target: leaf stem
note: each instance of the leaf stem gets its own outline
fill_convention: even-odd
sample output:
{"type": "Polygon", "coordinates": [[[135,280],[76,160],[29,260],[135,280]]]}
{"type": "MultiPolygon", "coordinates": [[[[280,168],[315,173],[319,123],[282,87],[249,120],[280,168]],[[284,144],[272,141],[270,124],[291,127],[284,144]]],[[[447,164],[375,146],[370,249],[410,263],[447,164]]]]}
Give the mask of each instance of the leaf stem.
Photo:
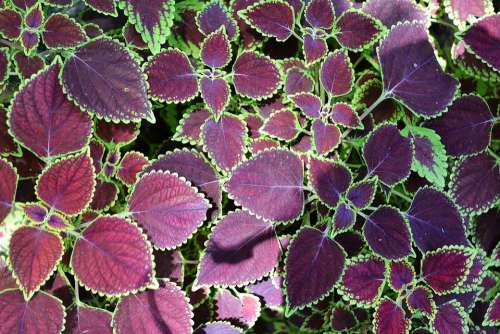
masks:
{"type": "MultiPolygon", "coordinates": [[[[379,104],[387,98],[387,94],[385,91],[376,99],[378,100],[374,101],[372,105],[366,109],[363,113],[359,118],[359,121],[362,122],[364,118],[366,118],[379,104]]],[[[343,133],[342,138],[345,138],[352,130],[353,129],[348,129],[347,131],[343,133]]]]}
{"type": "Polygon", "coordinates": [[[497,161],[498,162],[500,163],[500,156],[494,152],[491,148],[488,147],[488,153],[494,157],[497,161]]]}
{"type": "Polygon", "coordinates": [[[436,19],[431,19],[431,22],[435,23],[440,24],[449,28],[456,32],[457,30],[458,32],[458,28],[454,25],[448,22],[442,20],[436,19]]]}
{"type": "Polygon", "coordinates": [[[404,194],[394,189],[392,189],[391,192],[391,194],[395,194],[396,195],[402,199],[404,199],[406,201],[411,203],[412,201],[412,199],[404,194]]]}

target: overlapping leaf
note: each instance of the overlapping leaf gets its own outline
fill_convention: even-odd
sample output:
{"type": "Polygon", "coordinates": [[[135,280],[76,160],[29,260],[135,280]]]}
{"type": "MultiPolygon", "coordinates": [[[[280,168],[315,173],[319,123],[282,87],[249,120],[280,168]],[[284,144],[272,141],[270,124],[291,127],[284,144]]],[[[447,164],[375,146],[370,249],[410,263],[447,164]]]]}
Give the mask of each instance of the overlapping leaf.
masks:
{"type": "Polygon", "coordinates": [[[312,128],[313,141],[315,150],[321,155],[325,155],[329,153],[339,145],[341,136],[340,130],[334,125],[326,123],[319,119],[315,119],[312,124],[311,128],[312,128]]]}
{"type": "Polygon", "coordinates": [[[294,26],[294,9],[287,2],[279,0],[275,0],[273,1],[256,3],[239,12],[239,14],[245,21],[247,23],[263,35],[275,37],[279,41],[284,41],[291,36],[294,26]]]}
{"type": "Polygon", "coordinates": [[[233,41],[238,35],[238,28],[236,23],[226,10],[223,5],[217,1],[212,1],[204,7],[204,9],[197,14],[196,19],[196,23],[199,29],[204,35],[208,35],[218,30],[223,26],[229,38],[233,41]]]}
{"type": "Polygon", "coordinates": [[[374,326],[374,333],[379,334],[393,333],[394,334],[404,334],[408,332],[410,325],[410,321],[406,319],[405,312],[402,307],[392,300],[388,298],[383,298],[377,307],[374,316],[373,324],[374,326]]]}
{"type": "Polygon", "coordinates": [[[311,158],[308,166],[309,180],[313,188],[320,200],[328,206],[332,208],[336,207],[340,198],[344,192],[348,189],[352,179],[351,174],[348,168],[336,162],[329,160],[324,160],[315,158],[311,158]]]}
{"type": "Polygon", "coordinates": [[[389,267],[389,273],[388,277],[390,286],[395,290],[399,291],[409,284],[412,283],[415,278],[415,270],[409,262],[402,260],[404,261],[391,261],[389,267]]]}
{"type": "Polygon", "coordinates": [[[350,92],[352,88],[353,78],[353,72],[349,58],[346,52],[344,51],[337,50],[326,58],[321,67],[320,72],[320,81],[323,87],[326,91],[334,96],[339,96],[344,95],[350,92]]]}
{"type": "Polygon", "coordinates": [[[399,22],[405,22],[418,21],[427,24],[429,20],[428,14],[424,8],[418,5],[413,0],[370,0],[365,2],[362,8],[364,12],[369,14],[383,22],[386,27],[390,28],[399,22]]]}
{"type": "Polygon", "coordinates": [[[43,41],[46,46],[50,48],[66,48],[75,47],[82,43],[87,39],[84,31],[80,25],[77,22],[65,15],[60,13],[55,13],[48,17],[44,25],[42,35],[43,41]]]}
{"type": "Polygon", "coordinates": [[[298,134],[300,126],[298,120],[297,115],[292,111],[284,109],[274,112],[266,119],[263,125],[260,130],[265,133],[271,136],[282,140],[289,141],[293,140],[298,134]]]}
{"type": "Polygon", "coordinates": [[[468,333],[465,316],[466,318],[465,312],[458,302],[452,301],[454,302],[447,303],[440,306],[437,311],[432,322],[432,326],[438,334],[444,334],[452,332],[458,334],[464,334],[468,333]]]}
{"type": "Polygon", "coordinates": [[[12,208],[15,197],[17,185],[18,177],[17,173],[13,166],[8,162],[0,157],[0,222],[1,224],[7,215],[8,215],[12,208]]]}
{"type": "Polygon", "coordinates": [[[362,50],[375,42],[381,34],[382,30],[380,26],[380,23],[370,16],[358,10],[348,10],[341,15],[336,23],[336,31],[335,35],[340,44],[345,47],[352,50],[362,50]]]}
{"type": "Polygon", "coordinates": [[[478,56],[490,66],[497,71],[500,71],[500,42],[500,34],[497,28],[500,22],[500,14],[493,15],[484,17],[472,25],[463,35],[464,41],[474,54],[478,56]]]}
{"type": "Polygon", "coordinates": [[[109,312],[102,309],[82,305],[78,305],[71,309],[68,315],[65,326],[66,332],[69,334],[111,334],[112,332],[111,324],[112,314],[109,312]]]}

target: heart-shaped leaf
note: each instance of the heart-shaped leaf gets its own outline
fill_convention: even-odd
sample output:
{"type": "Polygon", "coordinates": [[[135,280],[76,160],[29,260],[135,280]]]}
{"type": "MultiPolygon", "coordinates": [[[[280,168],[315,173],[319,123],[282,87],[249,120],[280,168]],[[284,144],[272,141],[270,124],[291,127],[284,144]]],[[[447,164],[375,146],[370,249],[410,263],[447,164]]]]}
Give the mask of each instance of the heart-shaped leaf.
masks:
{"type": "Polygon", "coordinates": [[[12,9],[7,8],[0,10],[0,32],[5,38],[13,40],[19,37],[21,33],[22,17],[18,12],[12,9]]]}
{"type": "Polygon", "coordinates": [[[134,185],[137,179],[137,175],[143,170],[144,166],[148,164],[149,161],[142,153],[133,151],[128,151],[124,156],[121,161],[116,174],[117,178],[121,181],[127,185],[134,185]]]}
{"type": "Polygon", "coordinates": [[[307,64],[310,65],[321,59],[326,55],[328,51],[328,47],[327,43],[325,39],[321,37],[315,37],[311,34],[305,34],[303,38],[304,39],[303,44],[303,50],[305,58],[307,64]]]}
{"type": "Polygon", "coordinates": [[[277,0],[266,2],[258,2],[246,8],[238,13],[245,21],[250,26],[265,36],[275,37],[279,41],[285,41],[291,36],[294,26],[294,11],[292,6],[285,1],[277,0]]]}
{"type": "Polygon", "coordinates": [[[107,122],[103,120],[98,120],[96,124],[95,133],[100,139],[106,143],[119,147],[127,144],[135,140],[139,134],[139,125],[135,123],[129,123],[127,124],[123,123],[107,122]]]}
{"type": "Polygon", "coordinates": [[[118,197],[119,190],[115,184],[116,183],[106,181],[98,180],[96,184],[94,193],[92,201],[90,206],[93,210],[100,211],[100,210],[105,211],[109,208],[112,207],[118,197]]]}
{"type": "Polygon", "coordinates": [[[347,94],[351,91],[353,82],[353,69],[346,51],[337,50],[329,55],[325,60],[321,66],[320,73],[320,81],[324,89],[333,96],[339,96],[347,94]]]}
{"type": "Polygon", "coordinates": [[[82,43],[87,39],[84,31],[78,23],[66,15],[59,13],[54,13],[49,16],[45,22],[42,34],[43,41],[46,46],[50,48],[70,48],[75,47],[82,43]]]}
{"type": "Polygon", "coordinates": [[[333,122],[344,126],[350,128],[362,128],[361,122],[357,114],[353,108],[349,105],[345,103],[340,102],[334,104],[331,108],[331,118],[333,122]]]}
{"type": "Polygon", "coordinates": [[[211,116],[210,112],[206,109],[199,109],[197,108],[192,111],[185,113],[183,117],[180,121],[173,139],[180,141],[183,143],[188,143],[195,144],[199,142],[201,138],[201,127],[205,122],[211,116]]]}
{"type": "Polygon", "coordinates": [[[15,62],[17,71],[23,79],[28,79],[34,74],[40,71],[45,65],[44,60],[40,57],[36,55],[32,56],[27,56],[22,52],[16,52],[13,57],[15,62]]]}
{"type": "Polygon", "coordinates": [[[311,156],[308,167],[308,178],[315,192],[321,201],[329,207],[334,208],[336,207],[341,196],[349,187],[352,178],[351,173],[348,168],[332,160],[313,158],[311,156]]]}
{"type": "Polygon", "coordinates": [[[471,51],[490,66],[497,71],[500,71],[500,56],[499,58],[500,50],[499,44],[500,38],[500,34],[497,28],[500,23],[500,14],[493,15],[484,17],[473,24],[463,35],[464,41],[471,51]]]}
{"type": "Polygon", "coordinates": [[[400,291],[406,286],[414,281],[415,277],[415,271],[412,265],[408,261],[405,260],[401,261],[391,261],[389,265],[389,271],[388,280],[391,288],[396,291],[400,291]]]}
{"type": "MultiPolygon", "coordinates": [[[[198,28],[204,35],[208,35],[218,30],[223,26],[230,40],[234,40],[238,35],[238,28],[236,23],[233,17],[231,17],[227,10],[222,4],[217,1],[213,1],[208,4],[197,14],[196,19],[196,24],[198,28]]],[[[234,15],[235,17],[238,15],[234,15]]]]}
{"type": "Polygon", "coordinates": [[[435,311],[435,303],[432,297],[432,292],[428,289],[424,287],[415,287],[410,293],[407,297],[407,304],[410,310],[414,312],[417,310],[422,312],[428,317],[432,317],[435,311]]]}
{"type": "Polygon", "coordinates": [[[358,10],[351,9],[345,12],[339,18],[336,23],[336,31],[335,36],[341,45],[344,47],[354,51],[359,51],[373,44],[379,37],[382,31],[381,24],[372,17],[358,10]]]}
{"type": "Polygon", "coordinates": [[[339,306],[333,309],[332,311],[330,323],[331,327],[334,331],[341,331],[350,329],[356,326],[357,322],[354,314],[350,311],[339,306]]]}
{"type": "Polygon", "coordinates": [[[300,125],[296,114],[289,110],[285,109],[274,112],[267,118],[261,128],[261,132],[262,132],[278,139],[286,141],[291,141],[296,138],[299,133],[300,125]]]}
{"type": "Polygon", "coordinates": [[[321,109],[321,101],[319,97],[313,94],[307,93],[302,93],[291,96],[291,100],[300,108],[306,117],[313,118],[319,118],[321,109]]]}
{"type": "Polygon", "coordinates": [[[311,127],[313,136],[313,140],[314,148],[319,155],[326,155],[336,148],[340,144],[341,135],[340,131],[337,126],[323,122],[321,119],[315,119],[313,122],[311,127]]]}
{"type": "Polygon", "coordinates": [[[464,334],[468,333],[467,324],[467,315],[464,310],[462,306],[456,301],[451,302],[447,303],[440,306],[437,311],[432,322],[432,326],[435,331],[439,334],[445,334],[449,333],[464,334]]]}
{"type": "Polygon", "coordinates": [[[349,229],[355,222],[356,218],[356,214],[346,203],[340,203],[336,209],[333,219],[333,226],[336,233],[340,231],[349,229]]]}
{"type": "Polygon", "coordinates": [[[220,78],[213,78],[205,77],[200,80],[200,89],[201,95],[207,106],[209,110],[213,112],[218,119],[228,104],[230,99],[230,89],[228,83],[224,79],[220,78]]]}
{"type": "Polygon", "coordinates": [[[226,34],[225,30],[222,28],[208,35],[204,41],[200,51],[200,56],[203,63],[207,66],[212,68],[216,68],[223,67],[227,65],[231,58],[231,53],[230,42],[226,34]]]}
{"type": "Polygon", "coordinates": [[[330,0],[311,0],[307,5],[305,9],[304,14],[305,19],[310,26],[317,29],[322,29],[327,30],[331,29],[334,23],[335,15],[333,4],[330,0]]]}
{"type": "Polygon", "coordinates": [[[402,307],[392,300],[388,298],[383,298],[377,307],[375,312],[373,321],[374,331],[375,334],[384,334],[388,333],[395,334],[403,334],[408,333],[411,324],[409,320],[405,318],[405,312],[402,307]]]}
{"type": "Polygon", "coordinates": [[[16,170],[9,162],[1,158],[0,159],[0,225],[12,209],[16,193],[18,177],[16,170]]]}
{"type": "Polygon", "coordinates": [[[78,305],[72,308],[68,315],[65,326],[65,329],[68,334],[112,334],[112,330],[111,325],[112,315],[110,312],[97,308],[82,305],[78,305]]]}
{"type": "Polygon", "coordinates": [[[347,194],[347,198],[353,205],[359,209],[362,209],[371,204],[373,200],[376,193],[376,189],[377,185],[373,179],[371,180],[361,181],[354,184],[350,187],[347,194]]]}

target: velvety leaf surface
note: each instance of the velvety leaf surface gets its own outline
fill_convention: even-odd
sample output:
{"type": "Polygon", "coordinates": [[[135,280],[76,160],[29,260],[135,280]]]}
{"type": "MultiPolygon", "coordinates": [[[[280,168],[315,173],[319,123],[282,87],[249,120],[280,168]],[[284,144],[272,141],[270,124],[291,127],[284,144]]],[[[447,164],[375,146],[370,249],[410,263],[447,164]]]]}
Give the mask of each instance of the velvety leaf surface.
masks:
{"type": "Polygon", "coordinates": [[[80,150],[88,143],[92,128],[92,122],[89,116],[79,108],[64,95],[63,90],[58,78],[61,66],[55,62],[45,71],[32,78],[16,95],[13,101],[9,122],[10,131],[21,143],[40,157],[51,157],[80,150]]]}
{"type": "Polygon", "coordinates": [[[361,123],[357,114],[351,106],[345,103],[339,102],[341,103],[336,103],[332,106],[331,111],[331,118],[333,122],[344,126],[350,128],[357,128],[361,126],[361,123]]]}
{"type": "Polygon", "coordinates": [[[418,310],[422,312],[429,317],[434,313],[435,304],[432,298],[432,294],[430,290],[426,288],[422,287],[417,287],[411,291],[407,298],[407,304],[411,310],[418,310]]]}
{"type": "Polygon", "coordinates": [[[66,7],[70,5],[71,5],[73,0],[46,0],[45,2],[49,5],[57,7],[66,7]]]}
{"type": "Polygon", "coordinates": [[[0,9],[0,32],[5,38],[10,39],[14,39],[18,38],[21,33],[21,29],[22,19],[21,15],[16,11],[12,9],[0,9]]]}
{"type": "Polygon", "coordinates": [[[412,265],[406,261],[391,261],[389,267],[389,273],[388,277],[391,288],[398,291],[402,289],[413,281],[415,277],[415,272],[412,265]]]}
{"type": "Polygon", "coordinates": [[[376,182],[373,180],[369,180],[367,181],[363,181],[353,184],[349,189],[347,193],[347,198],[353,205],[359,209],[362,209],[367,206],[371,203],[375,195],[376,191],[376,182]]]}
{"type": "Polygon", "coordinates": [[[426,122],[426,126],[432,129],[440,136],[448,154],[454,156],[468,155],[481,152],[486,149],[489,144],[493,124],[492,120],[493,116],[490,111],[488,104],[481,97],[472,95],[466,95],[455,100],[446,113],[438,118],[426,122]]]}
{"type": "Polygon", "coordinates": [[[118,197],[118,193],[119,191],[116,185],[112,182],[98,180],[96,184],[94,193],[92,201],[90,205],[92,209],[97,211],[106,209],[112,205],[118,197]]]}
{"type": "Polygon", "coordinates": [[[367,217],[363,228],[364,236],[373,252],[387,259],[399,259],[408,256],[411,252],[411,243],[412,239],[410,231],[404,218],[399,211],[391,207],[386,206],[382,206],[367,217]]]}
{"type": "Polygon", "coordinates": [[[303,69],[297,68],[292,68],[286,71],[286,76],[284,86],[284,91],[289,95],[311,92],[314,87],[314,82],[310,77],[303,69]]]}
{"type": "Polygon", "coordinates": [[[377,334],[404,334],[408,332],[410,326],[410,322],[405,318],[405,311],[397,303],[392,300],[388,298],[384,298],[377,307],[374,316],[373,324],[374,326],[374,332],[377,334]]]}
{"type": "Polygon", "coordinates": [[[61,77],[64,88],[70,96],[76,103],[89,112],[109,120],[132,121],[137,121],[144,118],[154,123],[154,117],[147,96],[145,79],[138,64],[123,46],[113,40],[101,38],[89,42],[78,48],[74,54],[65,63],[61,77]]]}
{"type": "Polygon", "coordinates": [[[26,301],[19,290],[8,290],[0,293],[0,322],[2,326],[0,330],[1,334],[19,333],[34,334],[38,333],[51,334],[60,334],[64,326],[64,319],[65,315],[64,308],[60,301],[56,298],[44,293],[38,293],[31,299],[26,301]]]}
{"type": "Polygon", "coordinates": [[[12,165],[4,159],[0,158],[0,224],[9,213],[13,205],[15,197],[18,178],[16,171],[12,165]]]}
{"type": "Polygon", "coordinates": [[[43,68],[45,64],[44,60],[40,57],[36,55],[31,56],[27,56],[22,52],[18,52],[14,54],[13,58],[15,62],[17,70],[21,75],[23,79],[27,79],[31,77],[31,76],[39,71],[43,68]]]}
{"type": "Polygon", "coordinates": [[[307,5],[305,9],[304,15],[305,19],[310,26],[314,28],[322,29],[327,30],[331,29],[334,23],[335,15],[333,4],[330,0],[311,0],[307,5]]]}
{"type": "Polygon", "coordinates": [[[343,276],[341,280],[342,284],[340,288],[342,293],[354,302],[364,305],[371,306],[378,299],[385,277],[385,265],[383,261],[376,258],[358,258],[348,263],[343,276]]]}
{"type": "Polygon", "coordinates": [[[85,3],[97,11],[107,15],[116,16],[117,14],[116,10],[116,6],[114,0],[85,0],[85,3]]]}
{"type": "Polygon", "coordinates": [[[122,298],[117,306],[113,320],[113,327],[117,333],[142,333],[159,334],[170,333],[187,334],[192,333],[192,327],[191,320],[193,316],[192,308],[182,290],[173,283],[169,282],[165,282],[159,289],[151,290],[128,296],[122,298]]]}
{"type": "Polygon", "coordinates": [[[450,333],[463,334],[467,333],[466,328],[466,321],[464,318],[465,314],[463,308],[456,302],[450,302],[439,307],[435,316],[434,317],[432,324],[433,327],[438,334],[446,334],[450,333]]]}
{"type": "Polygon", "coordinates": [[[357,325],[356,319],[351,311],[344,309],[340,307],[335,307],[332,312],[331,319],[331,328],[335,331],[340,331],[352,328],[357,325]]]}
{"type": "Polygon", "coordinates": [[[207,36],[203,43],[202,47],[200,51],[200,56],[202,61],[206,66],[214,68],[224,67],[231,59],[231,53],[230,42],[224,30],[221,29],[207,36]]]}
{"type": "Polygon", "coordinates": [[[356,216],[355,212],[347,205],[343,203],[341,203],[336,209],[333,219],[334,219],[334,227],[337,231],[347,229],[352,226],[355,222],[356,216]]]}
{"type": "Polygon", "coordinates": [[[67,318],[65,326],[65,333],[72,334],[111,334],[112,330],[111,326],[112,314],[109,312],[98,308],[83,306],[73,307],[70,311],[67,318]]]}
{"type": "Polygon", "coordinates": [[[476,22],[464,33],[463,37],[466,44],[471,50],[489,65],[495,69],[500,71],[500,33],[498,28],[497,28],[500,23],[500,14],[488,16],[476,22]]]}
{"type": "Polygon", "coordinates": [[[321,155],[326,155],[338,146],[340,142],[341,136],[340,130],[334,125],[326,123],[319,119],[315,119],[312,124],[311,128],[312,130],[314,147],[317,153],[321,155]]]}
{"type": "Polygon", "coordinates": [[[279,41],[284,41],[290,37],[294,26],[294,10],[287,2],[279,0],[267,2],[259,2],[247,8],[239,14],[247,23],[263,35],[274,37],[279,41]]]}
{"type": "Polygon", "coordinates": [[[354,10],[348,10],[342,14],[336,23],[336,28],[337,30],[335,36],[341,45],[349,49],[356,50],[360,50],[369,45],[376,40],[381,32],[381,29],[374,19],[360,11],[354,10]]]}
{"type": "Polygon", "coordinates": [[[87,39],[84,31],[78,23],[64,14],[56,13],[49,16],[45,22],[42,37],[45,45],[50,48],[66,48],[75,47],[82,43],[87,39]]]}
{"type": "Polygon", "coordinates": [[[227,114],[223,116],[217,121],[210,119],[207,120],[202,129],[202,135],[204,147],[211,158],[219,168],[225,171],[231,171],[244,157],[245,148],[246,130],[245,124],[238,118],[227,114]]]}
{"type": "Polygon", "coordinates": [[[428,39],[427,29],[422,25],[417,23],[403,23],[393,28],[381,43],[378,51],[378,55],[383,73],[384,91],[385,96],[391,97],[400,101],[418,116],[429,117],[435,116],[443,112],[451,101],[458,86],[458,81],[442,70],[436,58],[433,48],[428,39]]]}
{"type": "Polygon", "coordinates": [[[230,91],[229,85],[224,79],[220,78],[213,78],[205,77],[200,80],[200,89],[201,95],[207,106],[209,110],[210,110],[218,117],[220,116],[229,102],[231,92],[230,91]]]}
{"type": "Polygon", "coordinates": [[[149,161],[142,153],[133,151],[128,151],[124,156],[121,161],[116,175],[119,180],[128,185],[132,185],[136,182],[138,173],[141,172],[144,167],[149,161]]]}
{"type": "Polygon", "coordinates": [[[326,91],[334,96],[339,96],[347,94],[351,91],[353,80],[353,72],[350,61],[346,52],[337,50],[326,58],[321,66],[320,73],[320,81],[323,87],[326,91]]]}
{"type": "Polygon", "coordinates": [[[36,187],[37,196],[45,203],[49,206],[69,215],[73,215],[79,213],[88,206],[91,200],[95,185],[94,174],[94,170],[91,159],[86,153],[59,160],[43,171],[38,180],[36,187]]]}
{"type": "Polygon", "coordinates": [[[301,93],[303,94],[298,94],[291,97],[291,99],[302,111],[306,117],[314,118],[318,118],[320,116],[321,106],[321,101],[319,97],[315,95],[307,93],[301,93]]]}
{"type": "Polygon", "coordinates": [[[497,201],[500,196],[500,166],[494,157],[486,153],[483,153],[463,159],[459,162],[451,178],[450,189],[451,196],[458,206],[467,211],[478,210],[482,211],[487,209],[493,205],[497,201]]]}
{"type": "Polygon", "coordinates": [[[271,271],[278,264],[280,252],[280,246],[272,225],[244,211],[236,211],[228,214],[217,223],[210,236],[198,269],[196,285],[239,285],[259,279],[271,271]]]}
{"type": "Polygon", "coordinates": [[[348,168],[338,163],[331,160],[324,160],[311,157],[308,167],[309,180],[314,190],[321,201],[331,208],[335,208],[341,196],[348,188],[351,182],[351,174],[348,168]]]}
{"type": "Polygon", "coordinates": [[[417,247],[423,252],[434,250],[446,245],[469,245],[465,233],[465,228],[460,214],[458,210],[451,200],[443,193],[431,188],[422,188],[417,191],[406,215],[409,221],[413,238],[417,247]]]}
{"type": "Polygon", "coordinates": [[[159,248],[174,248],[187,241],[203,222],[206,218],[210,205],[203,195],[198,193],[196,188],[192,187],[185,179],[169,172],[154,171],[142,176],[136,184],[128,200],[129,210],[136,221],[143,227],[155,246],[159,248]]]}
{"type": "Polygon", "coordinates": [[[28,9],[36,4],[36,0],[11,0],[12,3],[19,8],[24,9],[28,9]]]}
{"type": "Polygon", "coordinates": [[[30,28],[38,28],[43,22],[43,18],[44,20],[42,9],[40,5],[33,7],[26,15],[24,19],[26,25],[30,28]]]}
{"type": "Polygon", "coordinates": [[[104,216],[96,219],[82,234],[76,241],[71,258],[71,266],[79,282],[89,289],[108,295],[115,295],[128,293],[145,287],[152,282],[154,273],[151,250],[148,242],[137,227],[125,219],[111,216],[104,216]]]}
{"type": "Polygon", "coordinates": [[[205,122],[211,115],[209,111],[203,108],[204,109],[196,109],[184,115],[180,122],[178,127],[174,136],[174,140],[177,140],[191,142],[198,142],[201,138],[201,127],[205,122]]]}
{"type": "Polygon", "coordinates": [[[227,11],[220,3],[216,2],[211,2],[201,11],[198,14],[196,18],[196,22],[199,29],[203,34],[208,35],[216,31],[221,27],[224,26],[226,32],[229,38],[232,40],[237,37],[238,33],[236,22],[230,16],[227,11]]]}
{"type": "Polygon", "coordinates": [[[288,251],[285,270],[286,276],[285,282],[287,299],[288,305],[292,308],[301,307],[316,301],[328,294],[342,274],[344,269],[345,255],[338,243],[319,230],[314,228],[307,227],[300,230],[293,240],[288,251]],[[315,284],[310,284],[310,282],[315,282],[315,284]]]}
{"type": "Polygon", "coordinates": [[[284,222],[296,219],[300,216],[304,205],[303,180],[303,168],[301,160],[294,154],[286,150],[279,149],[273,149],[261,153],[237,167],[233,172],[225,187],[232,198],[246,209],[265,219],[280,222],[284,222]]]}
{"type": "Polygon", "coordinates": [[[273,137],[286,141],[291,141],[298,135],[300,126],[298,120],[297,116],[294,112],[285,109],[273,113],[265,120],[264,124],[261,128],[261,131],[273,137]]]}
{"type": "Polygon", "coordinates": [[[369,14],[383,22],[385,26],[390,27],[398,23],[408,21],[408,22],[415,21],[426,23],[430,20],[425,9],[411,0],[370,0],[365,2],[362,9],[365,13],[369,14]]]}
{"type": "Polygon", "coordinates": [[[236,60],[233,66],[233,83],[236,92],[242,96],[257,99],[263,98],[272,95],[279,86],[279,73],[277,68],[271,60],[265,56],[256,53],[251,51],[244,51],[236,60]]]}
{"type": "Polygon", "coordinates": [[[138,124],[134,123],[121,123],[109,122],[102,120],[98,120],[96,124],[95,133],[97,136],[105,142],[110,144],[119,146],[127,144],[135,140],[139,134],[139,128],[138,124]]]}
{"type": "Polygon", "coordinates": [[[369,174],[378,176],[380,181],[389,186],[393,185],[403,180],[409,175],[413,156],[412,147],[410,139],[402,136],[396,126],[392,125],[382,125],[372,132],[363,149],[363,156],[366,162],[369,174]]]}
{"type": "MultiPolygon", "coordinates": [[[[311,64],[322,58],[326,55],[328,51],[328,47],[327,43],[325,39],[320,37],[316,38],[311,34],[305,34],[303,38],[304,39],[303,46],[303,50],[305,58],[307,64],[311,64]]],[[[328,1],[330,0],[325,0],[328,1]]]]}
{"type": "Polygon", "coordinates": [[[14,232],[10,240],[9,247],[9,259],[15,276],[17,277],[26,296],[31,296],[52,273],[55,269],[63,254],[63,246],[61,238],[57,235],[43,230],[37,227],[21,227],[14,232]]]}

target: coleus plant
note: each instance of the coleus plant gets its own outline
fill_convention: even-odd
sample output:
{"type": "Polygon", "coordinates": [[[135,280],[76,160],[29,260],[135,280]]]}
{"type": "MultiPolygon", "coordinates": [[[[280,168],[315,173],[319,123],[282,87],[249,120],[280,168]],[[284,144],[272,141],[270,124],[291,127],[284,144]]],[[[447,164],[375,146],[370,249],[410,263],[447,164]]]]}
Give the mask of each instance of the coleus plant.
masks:
{"type": "Polygon", "coordinates": [[[274,333],[278,332],[433,333],[495,333],[500,323],[499,275],[500,257],[499,228],[500,168],[499,147],[500,17],[492,1],[335,0],[189,1],[0,0],[0,224],[0,333],[274,333]]]}

